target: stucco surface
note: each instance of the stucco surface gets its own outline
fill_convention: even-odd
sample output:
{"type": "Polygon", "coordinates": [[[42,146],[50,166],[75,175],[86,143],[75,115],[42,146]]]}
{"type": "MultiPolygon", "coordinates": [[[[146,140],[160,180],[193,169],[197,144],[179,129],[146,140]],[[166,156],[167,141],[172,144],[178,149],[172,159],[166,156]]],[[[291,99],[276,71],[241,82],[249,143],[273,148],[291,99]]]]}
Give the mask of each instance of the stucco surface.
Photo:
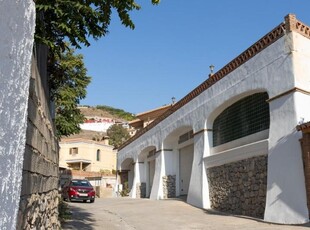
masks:
{"type": "Polygon", "coordinates": [[[23,156],[25,147],[26,127],[27,107],[30,73],[31,60],[35,22],[35,8],[33,0],[17,0],[15,1],[0,1],[0,26],[1,30],[0,43],[0,118],[0,155],[1,159],[0,164],[0,179],[1,183],[0,192],[0,229],[15,229],[21,186],[23,156]]]}
{"type": "Polygon", "coordinates": [[[300,87],[304,90],[309,90],[309,67],[308,62],[310,50],[310,41],[294,31],[285,35],[214,84],[140,137],[121,149],[118,155],[118,169],[125,158],[137,159],[143,150],[150,146],[155,146],[157,151],[156,168],[151,199],[158,199],[162,197],[161,177],[166,174],[164,170],[166,162],[171,157],[165,154],[166,149],[172,149],[177,148],[177,144],[169,142],[172,134],[176,136],[182,135],[184,130],[193,129],[193,132],[204,136],[195,140],[194,157],[189,191],[187,200],[190,204],[200,207],[209,208],[208,186],[206,180],[205,166],[220,165],[260,155],[268,154],[268,183],[265,219],[272,222],[285,223],[304,223],[308,221],[308,213],[306,202],[304,180],[299,142],[300,134],[296,133],[295,128],[301,119],[310,120],[310,109],[303,105],[309,101],[309,95],[303,92],[296,91],[296,87],[300,87]],[[270,114],[270,128],[266,138],[252,145],[243,145],[241,153],[235,148],[219,156],[212,156],[212,128],[214,119],[226,108],[242,98],[258,92],[267,92],[269,96],[270,114]],[[279,210],[283,214],[278,214],[279,210]],[[209,162],[212,158],[213,162],[209,162]]]}

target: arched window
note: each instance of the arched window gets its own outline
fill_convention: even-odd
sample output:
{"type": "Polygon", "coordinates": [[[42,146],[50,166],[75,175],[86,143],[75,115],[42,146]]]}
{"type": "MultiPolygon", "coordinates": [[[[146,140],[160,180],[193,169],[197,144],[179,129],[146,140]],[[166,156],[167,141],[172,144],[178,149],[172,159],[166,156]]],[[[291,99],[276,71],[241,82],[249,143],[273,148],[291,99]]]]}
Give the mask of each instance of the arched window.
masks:
{"type": "Polygon", "coordinates": [[[100,161],[100,149],[97,150],[96,159],[98,161],[100,161]]]}
{"type": "Polygon", "coordinates": [[[252,95],[246,97],[238,101],[224,110],[214,121],[213,126],[213,146],[217,146],[252,134],[268,129],[269,129],[270,121],[269,104],[265,101],[268,99],[268,95],[265,91],[264,93],[256,93],[252,95]]]}

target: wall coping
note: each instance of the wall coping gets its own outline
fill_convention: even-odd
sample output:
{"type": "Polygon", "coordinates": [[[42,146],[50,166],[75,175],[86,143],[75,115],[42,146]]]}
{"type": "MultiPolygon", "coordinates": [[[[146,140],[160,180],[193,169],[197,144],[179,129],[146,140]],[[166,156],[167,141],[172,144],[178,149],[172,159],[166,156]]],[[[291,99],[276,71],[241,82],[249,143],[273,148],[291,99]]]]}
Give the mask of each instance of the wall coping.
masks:
{"type": "Polygon", "coordinates": [[[301,22],[297,20],[295,14],[288,14],[284,19],[286,20],[280,24],[268,33],[247,49],[217,72],[211,76],[201,84],[176,103],[169,109],[164,113],[143,129],[139,130],[136,134],[121,145],[117,150],[121,150],[148,131],[150,130],[162,121],[181,108],[224,77],[252,58],[263,50],[288,33],[294,31],[310,39],[310,27],[301,22]]]}

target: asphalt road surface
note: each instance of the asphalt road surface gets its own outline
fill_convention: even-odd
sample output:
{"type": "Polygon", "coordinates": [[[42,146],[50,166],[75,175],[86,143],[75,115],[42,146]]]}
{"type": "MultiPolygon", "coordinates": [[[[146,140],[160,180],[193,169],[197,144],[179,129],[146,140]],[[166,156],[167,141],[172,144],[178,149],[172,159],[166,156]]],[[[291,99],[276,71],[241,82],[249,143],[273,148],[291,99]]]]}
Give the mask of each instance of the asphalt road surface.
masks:
{"type": "Polygon", "coordinates": [[[216,230],[255,230],[260,229],[267,230],[297,230],[302,229],[306,230],[310,228],[309,224],[297,226],[281,225],[266,223],[261,220],[240,216],[227,215],[222,213],[214,212],[197,208],[190,205],[181,200],[176,199],[160,200],[121,198],[97,198],[95,203],[89,203],[75,202],[69,203],[69,207],[72,214],[71,219],[62,224],[64,230],[74,229],[91,230],[172,230],[176,229],[181,230],[199,229],[216,230]]]}

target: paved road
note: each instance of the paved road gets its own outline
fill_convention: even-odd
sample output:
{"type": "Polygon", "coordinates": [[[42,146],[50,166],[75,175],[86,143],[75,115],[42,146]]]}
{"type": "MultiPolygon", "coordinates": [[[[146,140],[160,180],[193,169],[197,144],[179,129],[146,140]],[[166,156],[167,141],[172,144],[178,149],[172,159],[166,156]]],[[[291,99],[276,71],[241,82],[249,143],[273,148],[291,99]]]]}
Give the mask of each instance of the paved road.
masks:
{"type": "Polygon", "coordinates": [[[72,213],[72,219],[66,222],[63,227],[64,230],[74,229],[97,230],[172,230],[170,229],[187,230],[192,229],[199,230],[203,229],[212,230],[255,230],[259,229],[266,230],[305,230],[309,229],[310,225],[296,226],[278,225],[266,223],[259,220],[245,217],[225,215],[226,214],[216,213],[194,207],[180,200],[173,199],[156,201],[147,199],[113,198],[106,198],[102,199],[96,199],[95,203],[83,203],[75,202],[68,204],[72,213]]]}

